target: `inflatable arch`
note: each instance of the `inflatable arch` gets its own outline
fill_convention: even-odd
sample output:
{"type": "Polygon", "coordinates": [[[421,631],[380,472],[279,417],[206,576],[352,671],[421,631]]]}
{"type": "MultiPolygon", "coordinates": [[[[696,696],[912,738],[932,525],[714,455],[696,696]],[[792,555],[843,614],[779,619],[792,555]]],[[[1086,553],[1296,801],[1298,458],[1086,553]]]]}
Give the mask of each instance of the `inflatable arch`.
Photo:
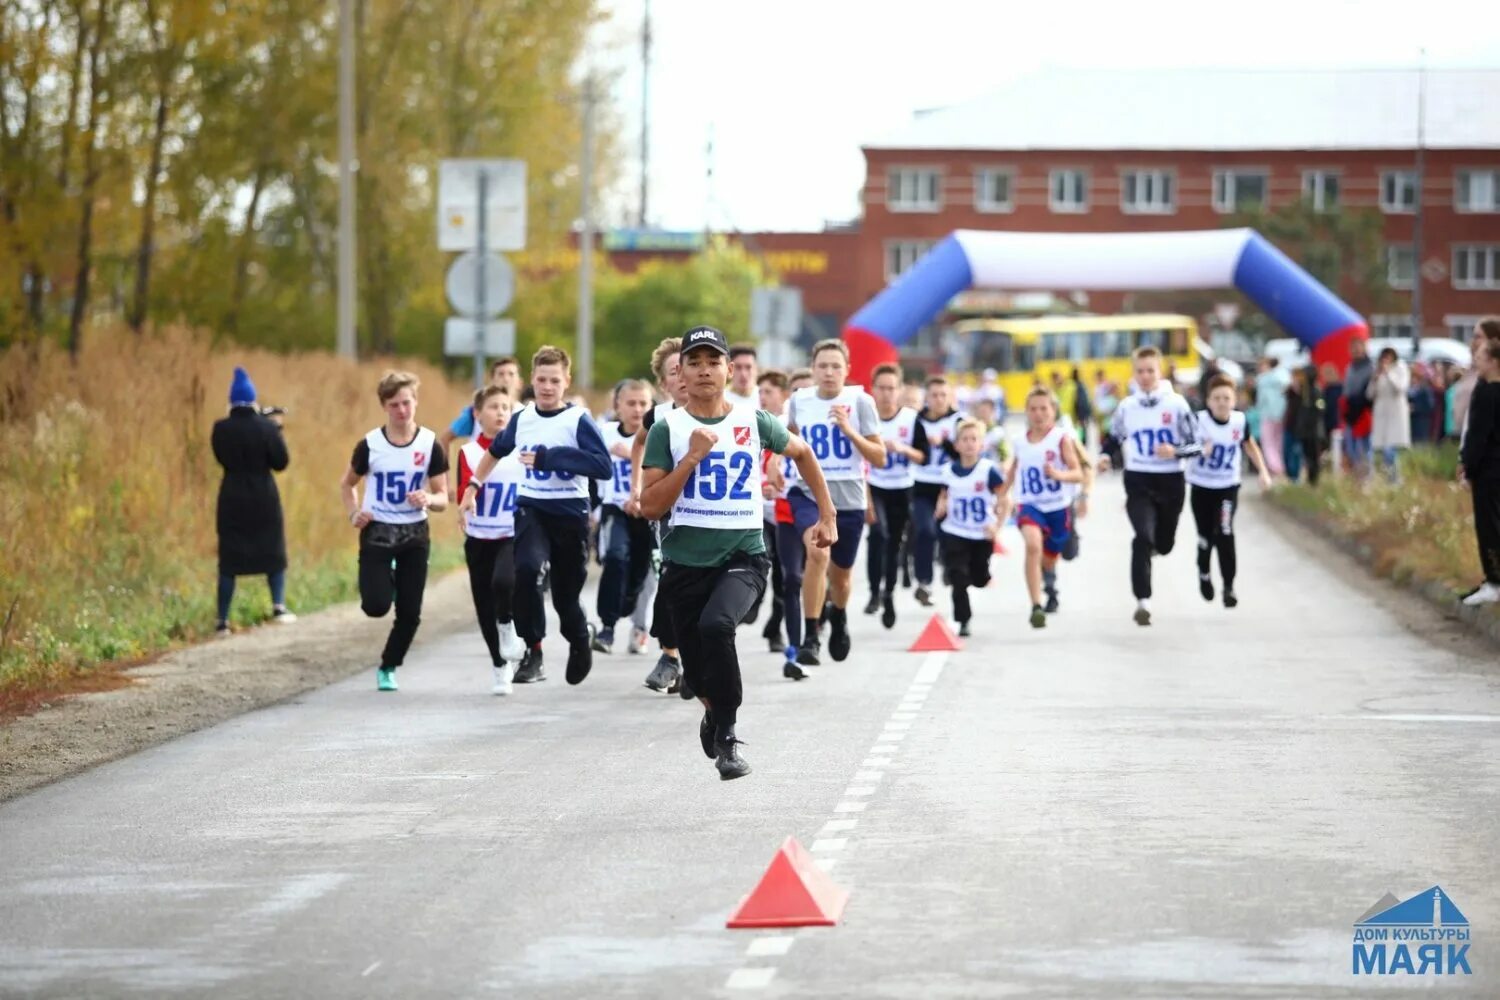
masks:
{"type": "Polygon", "coordinates": [[[948,235],[899,279],[860,309],[848,322],[842,334],[850,349],[852,377],[862,381],[876,364],[896,361],[899,347],[944,309],[953,296],[971,287],[1002,289],[1161,290],[1234,286],[1311,351],[1315,364],[1331,362],[1341,369],[1347,364],[1349,340],[1368,337],[1368,326],[1356,312],[1263,237],[1250,228],[1180,232],[1067,234],[961,230],[948,235]]]}

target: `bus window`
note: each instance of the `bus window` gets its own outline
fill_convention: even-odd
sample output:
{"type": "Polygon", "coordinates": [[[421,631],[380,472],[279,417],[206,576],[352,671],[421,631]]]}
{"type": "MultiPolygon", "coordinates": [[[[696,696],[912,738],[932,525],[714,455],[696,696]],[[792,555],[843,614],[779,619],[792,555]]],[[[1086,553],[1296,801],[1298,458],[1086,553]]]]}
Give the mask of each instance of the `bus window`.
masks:
{"type": "Polygon", "coordinates": [[[1165,331],[1158,329],[1144,329],[1136,332],[1136,343],[1137,347],[1153,346],[1165,353],[1166,345],[1165,331]]]}
{"type": "Polygon", "coordinates": [[[1133,349],[1132,339],[1130,331],[1109,331],[1105,334],[1106,340],[1106,351],[1103,356],[1114,358],[1125,358],[1130,356],[1133,349]]]}
{"type": "Polygon", "coordinates": [[[1179,356],[1187,354],[1189,350],[1189,341],[1188,330],[1181,328],[1169,329],[1169,344],[1168,353],[1175,356],[1179,356]]]}
{"type": "Polygon", "coordinates": [[[1015,346],[1015,370],[1025,372],[1034,369],[1037,359],[1037,348],[1035,344],[1020,344],[1015,346]]]}
{"type": "Polygon", "coordinates": [[[1105,357],[1107,333],[1096,331],[1087,334],[1087,351],[1086,358],[1091,359],[1097,359],[1105,357]]]}
{"type": "Polygon", "coordinates": [[[988,331],[981,331],[974,334],[977,339],[972,368],[978,369],[992,368],[999,372],[1007,372],[1013,370],[1013,347],[1011,334],[988,331]]]}
{"type": "Polygon", "coordinates": [[[1084,360],[1088,357],[1088,333],[1079,331],[1068,334],[1069,346],[1069,359],[1075,363],[1084,360]]]}

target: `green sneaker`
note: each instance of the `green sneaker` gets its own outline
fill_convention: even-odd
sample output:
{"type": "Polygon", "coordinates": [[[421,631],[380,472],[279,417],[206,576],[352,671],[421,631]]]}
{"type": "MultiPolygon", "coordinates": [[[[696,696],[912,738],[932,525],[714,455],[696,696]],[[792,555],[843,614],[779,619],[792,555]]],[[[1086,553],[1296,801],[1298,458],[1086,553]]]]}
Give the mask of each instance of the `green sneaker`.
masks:
{"type": "Polygon", "coordinates": [[[377,670],[377,689],[380,691],[389,691],[393,692],[398,690],[398,686],[394,669],[386,668],[382,667],[377,670]]]}

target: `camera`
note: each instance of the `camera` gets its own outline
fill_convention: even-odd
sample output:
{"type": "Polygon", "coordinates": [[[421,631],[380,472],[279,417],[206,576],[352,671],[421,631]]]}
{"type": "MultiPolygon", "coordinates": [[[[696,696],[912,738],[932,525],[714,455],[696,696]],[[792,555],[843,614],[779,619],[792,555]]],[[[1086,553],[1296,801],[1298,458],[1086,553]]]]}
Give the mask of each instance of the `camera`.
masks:
{"type": "Polygon", "coordinates": [[[261,416],[268,417],[283,415],[287,412],[285,408],[278,406],[265,406],[258,409],[261,416]]]}

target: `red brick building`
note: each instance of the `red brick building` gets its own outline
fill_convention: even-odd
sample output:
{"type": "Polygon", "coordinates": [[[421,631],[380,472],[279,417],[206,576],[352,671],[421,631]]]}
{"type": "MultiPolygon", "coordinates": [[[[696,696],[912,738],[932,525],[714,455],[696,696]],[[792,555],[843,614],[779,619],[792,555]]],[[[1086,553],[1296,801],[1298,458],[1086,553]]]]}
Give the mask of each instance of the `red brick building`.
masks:
{"type": "MultiPolygon", "coordinates": [[[[1500,311],[1500,71],[1430,71],[1426,74],[1420,268],[1415,263],[1418,76],[1413,72],[1055,71],[1026,77],[981,100],[921,113],[901,133],[863,148],[867,164],[856,278],[861,303],[910,266],[931,243],[957,228],[1058,232],[1154,231],[1220,228],[1237,212],[1253,212],[1306,199],[1318,210],[1365,209],[1383,214],[1389,300],[1379,312],[1350,294],[1351,305],[1370,318],[1373,335],[1410,335],[1412,282],[1422,280],[1423,335],[1467,336],[1475,317],[1500,311]]],[[[1095,292],[1088,299],[1094,312],[1131,308],[1131,295],[1095,292]]]]}

